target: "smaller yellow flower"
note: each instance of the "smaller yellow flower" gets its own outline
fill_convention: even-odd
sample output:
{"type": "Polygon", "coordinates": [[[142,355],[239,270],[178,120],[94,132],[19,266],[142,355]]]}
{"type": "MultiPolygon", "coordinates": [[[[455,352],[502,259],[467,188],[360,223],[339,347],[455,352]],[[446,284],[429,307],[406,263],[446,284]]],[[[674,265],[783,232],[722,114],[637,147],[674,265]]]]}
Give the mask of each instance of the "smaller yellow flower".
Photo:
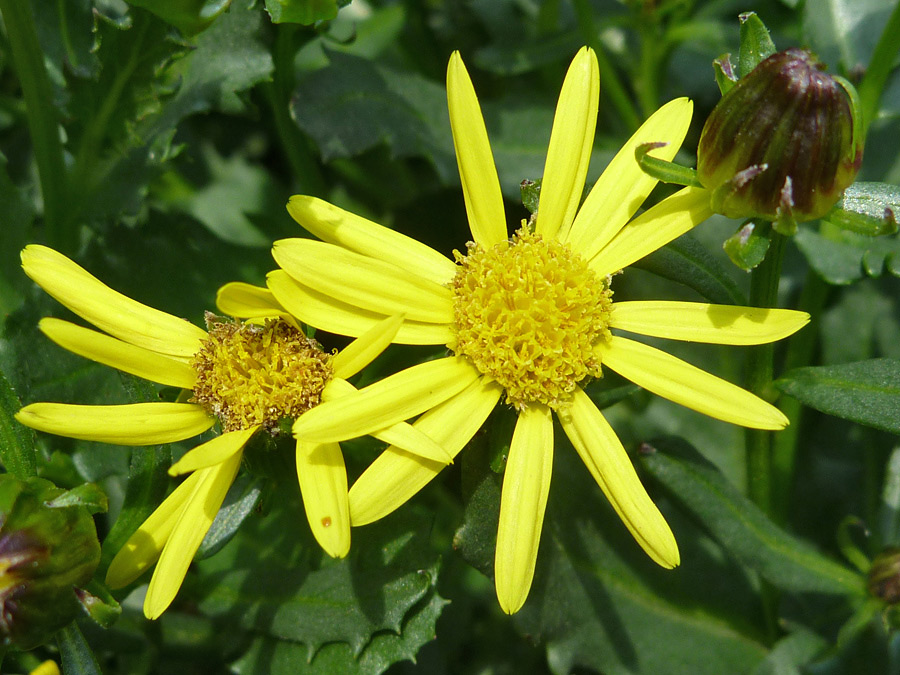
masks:
{"type": "MultiPolygon", "coordinates": [[[[153,309],[112,290],[62,254],[44,246],[30,245],[21,252],[25,273],[66,307],[107,334],[54,318],[41,319],[40,328],[53,341],[76,354],[164,385],[178,387],[191,392],[187,402],[157,402],[110,406],[33,403],[15,415],[18,421],[37,430],[80,439],[139,446],[173,442],[191,438],[220,423],[224,433],[190,450],[169,469],[172,475],[190,473],[128,540],[109,566],[106,582],[114,588],[126,586],[157,562],[144,603],[145,616],[155,620],[172,602],[198,549],[238,471],[245,446],[257,431],[275,432],[280,418],[298,418],[324,400],[356,391],[345,379],[365,367],[391,342],[403,320],[402,314],[384,319],[337,354],[326,354],[316,342],[305,337],[294,319],[267,290],[243,284],[228,285],[233,313],[252,317],[245,324],[207,314],[208,332],[180,318],[153,309]]],[[[345,557],[351,544],[346,470],[338,442],[296,442],[297,475],[309,524],[319,544],[330,556],[345,557]]],[[[424,434],[405,423],[382,428],[371,435],[437,462],[449,463],[449,455],[424,434]]]]}

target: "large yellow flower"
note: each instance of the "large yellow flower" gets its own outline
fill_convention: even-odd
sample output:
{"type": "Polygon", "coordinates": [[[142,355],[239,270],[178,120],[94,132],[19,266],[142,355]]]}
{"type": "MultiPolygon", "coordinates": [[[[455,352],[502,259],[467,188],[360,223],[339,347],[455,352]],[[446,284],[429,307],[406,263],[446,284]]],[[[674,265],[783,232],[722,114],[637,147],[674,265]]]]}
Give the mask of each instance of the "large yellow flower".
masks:
{"type": "MultiPolygon", "coordinates": [[[[42,319],[39,327],[50,339],[74,353],[155,382],[191,391],[189,402],[155,402],[112,406],[35,403],[24,407],[15,417],[28,427],[68,437],[137,446],[174,442],[197,436],[219,422],[224,433],[190,450],[169,470],[172,475],[191,473],[129,539],[108,568],[107,583],[114,588],[129,584],[158,560],[143,606],[147,618],[156,619],[171,603],[239,468],[244,447],[257,431],[276,431],[281,417],[297,418],[318,404],[321,398],[356,391],[343,379],[361,370],[391,342],[403,319],[398,314],[376,323],[338,354],[328,354],[301,333],[295,320],[274,299],[269,291],[240,284],[229,285],[232,303],[253,320],[245,324],[207,315],[208,332],[179,318],[151,308],[114,291],[62,254],[43,246],[31,245],[21,252],[24,271],[55,299],[105,333],[53,318],[42,319]]],[[[297,474],[309,523],[318,542],[331,556],[344,557],[350,548],[350,529],[346,471],[338,443],[296,442],[297,474]]],[[[406,423],[375,431],[374,436],[420,453],[438,463],[450,461],[444,449],[406,423]]]]}
{"type": "MultiPolygon", "coordinates": [[[[710,215],[708,191],[687,187],[631,219],[657,182],[642,173],[633,159],[636,145],[652,141],[668,142],[655,156],[672,160],[688,129],[692,107],[687,99],[672,100],[649,119],[614,158],[579,209],[596,123],[599,80],[595,54],[586,48],[575,57],[563,85],[551,135],[536,222],[508,237],[503,201],[483,119],[471,81],[458,53],[450,58],[447,81],[450,118],[473,243],[453,261],[414,240],[311,197],[292,197],[287,209],[300,224],[324,241],[293,239],[276,242],[273,254],[281,269],[270,274],[267,282],[279,303],[304,321],[329,331],[357,336],[387,315],[401,312],[407,315],[394,340],[399,343],[446,345],[453,355],[411,367],[344,398],[324,403],[295,422],[294,436],[312,442],[327,442],[342,434],[358,434],[422,414],[414,424],[455,455],[468,442],[503,395],[519,411],[503,482],[495,562],[496,591],[502,609],[512,614],[522,606],[530,590],[551,476],[554,412],[569,439],[631,533],[652,559],[668,569],[679,564],[679,552],[671,531],[642,486],[618,438],[581,387],[607,367],[652,392],[716,418],[752,428],[781,429],[788,421],[776,408],[744,390],[643,343],[612,333],[613,329],[663,338],[735,345],[761,344],[789,336],[809,320],[802,312],[679,302],[612,302],[611,275],[694,227],[710,215]]],[[[350,490],[351,523],[361,525],[383,517],[415,494],[443,468],[440,464],[391,446],[367,470],[350,490]]]]}

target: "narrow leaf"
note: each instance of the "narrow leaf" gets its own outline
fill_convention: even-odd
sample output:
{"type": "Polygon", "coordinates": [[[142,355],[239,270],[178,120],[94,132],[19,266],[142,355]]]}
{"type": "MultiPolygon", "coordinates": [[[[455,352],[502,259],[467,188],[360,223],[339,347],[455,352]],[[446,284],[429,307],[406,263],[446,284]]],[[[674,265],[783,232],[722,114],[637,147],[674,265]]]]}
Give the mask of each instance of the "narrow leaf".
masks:
{"type": "Polygon", "coordinates": [[[746,299],[742,291],[723,266],[690,234],[686,234],[637,262],[632,266],[641,268],[667,279],[678,282],[695,290],[712,303],[746,305],[746,299]]]}
{"type": "Polygon", "coordinates": [[[791,370],[774,383],[779,389],[809,406],[826,413],[900,435],[900,359],[881,358],[833,366],[811,367],[791,370]]]}
{"type": "Polygon", "coordinates": [[[57,642],[62,663],[62,669],[65,675],[102,675],[99,664],[91,649],[84,638],[77,624],[74,622],[57,633],[57,642]]]}
{"type": "Polygon", "coordinates": [[[35,449],[34,445],[35,441],[33,432],[16,421],[13,416],[21,407],[21,402],[2,372],[0,372],[0,461],[8,472],[19,478],[23,479],[37,475],[35,449]]]}
{"type": "Polygon", "coordinates": [[[738,16],[741,23],[740,34],[739,66],[741,77],[745,77],[763,60],[777,51],[767,29],[755,12],[747,12],[738,16]]]}
{"type": "Polygon", "coordinates": [[[682,439],[664,438],[642,448],[642,464],[659,481],[697,518],[724,548],[746,565],[756,570],[771,583],[786,591],[852,595],[861,597],[866,593],[864,579],[858,574],[827,558],[776,526],[748,499],[726,480],[719,470],[682,439]]]}

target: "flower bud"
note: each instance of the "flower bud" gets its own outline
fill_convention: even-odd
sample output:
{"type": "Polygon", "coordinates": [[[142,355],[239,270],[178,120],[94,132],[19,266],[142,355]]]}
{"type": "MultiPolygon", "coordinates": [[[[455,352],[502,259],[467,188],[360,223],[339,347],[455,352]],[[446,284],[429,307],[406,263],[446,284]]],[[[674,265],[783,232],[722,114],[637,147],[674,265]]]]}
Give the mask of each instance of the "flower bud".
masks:
{"type": "Polygon", "coordinates": [[[895,604],[900,602],[900,548],[890,547],[877,554],[868,573],[868,589],[871,595],[880,599],[889,604],[895,604]]]}
{"type": "Polygon", "coordinates": [[[32,478],[23,481],[4,473],[0,478],[0,644],[27,650],[41,644],[83,612],[74,588],[88,584],[99,562],[100,548],[92,516],[84,506],[53,506],[52,500],[65,492],[44,479],[32,478]]]}
{"type": "Polygon", "coordinates": [[[821,63],[809,52],[799,49],[789,49],[766,58],[722,97],[704,125],[698,149],[698,177],[703,186],[713,190],[712,205],[715,211],[734,218],[762,218],[780,223],[794,224],[823,216],[841,196],[843,190],[853,182],[862,160],[862,133],[854,89],[845,80],[825,74],[821,63]]]}

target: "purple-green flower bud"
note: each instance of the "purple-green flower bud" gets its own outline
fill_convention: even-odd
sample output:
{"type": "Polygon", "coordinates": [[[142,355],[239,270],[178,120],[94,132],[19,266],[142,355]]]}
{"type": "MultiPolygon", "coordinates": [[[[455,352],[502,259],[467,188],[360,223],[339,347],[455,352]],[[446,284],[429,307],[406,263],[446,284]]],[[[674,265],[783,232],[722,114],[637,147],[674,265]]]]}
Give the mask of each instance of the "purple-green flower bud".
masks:
{"type": "Polygon", "coordinates": [[[85,506],[54,506],[48,503],[65,492],[44,479],[32,478],[23,481],[3,473],[0,477],[0,644],[27,650],[41,644],[83,612],[74,590],[89,582],[100,560],[100,547],[92,517],[85,506]]]}
{"type": "Polygon", "coordinates": [[[900,548],[889,547],[879,553],[874,560],[868,574],[868,589],[870,594],[892,605],[900,602],[900,548]]]}
{"type": "Polygon", "coordinates": [[[715,211],[733,218],[761,218],[781,223],[797,223],[818,218],[826,214],[854,179],[861,165],[863,146],[861,121],[858,116],[855,91],[847,81],[822,72],[824,67],[809,51],[789,49],[770,56],[739,81],[721,98],[704,125],[698,149],[698,177],[703,186],[712,190],[712,206],[715,211]]]}

